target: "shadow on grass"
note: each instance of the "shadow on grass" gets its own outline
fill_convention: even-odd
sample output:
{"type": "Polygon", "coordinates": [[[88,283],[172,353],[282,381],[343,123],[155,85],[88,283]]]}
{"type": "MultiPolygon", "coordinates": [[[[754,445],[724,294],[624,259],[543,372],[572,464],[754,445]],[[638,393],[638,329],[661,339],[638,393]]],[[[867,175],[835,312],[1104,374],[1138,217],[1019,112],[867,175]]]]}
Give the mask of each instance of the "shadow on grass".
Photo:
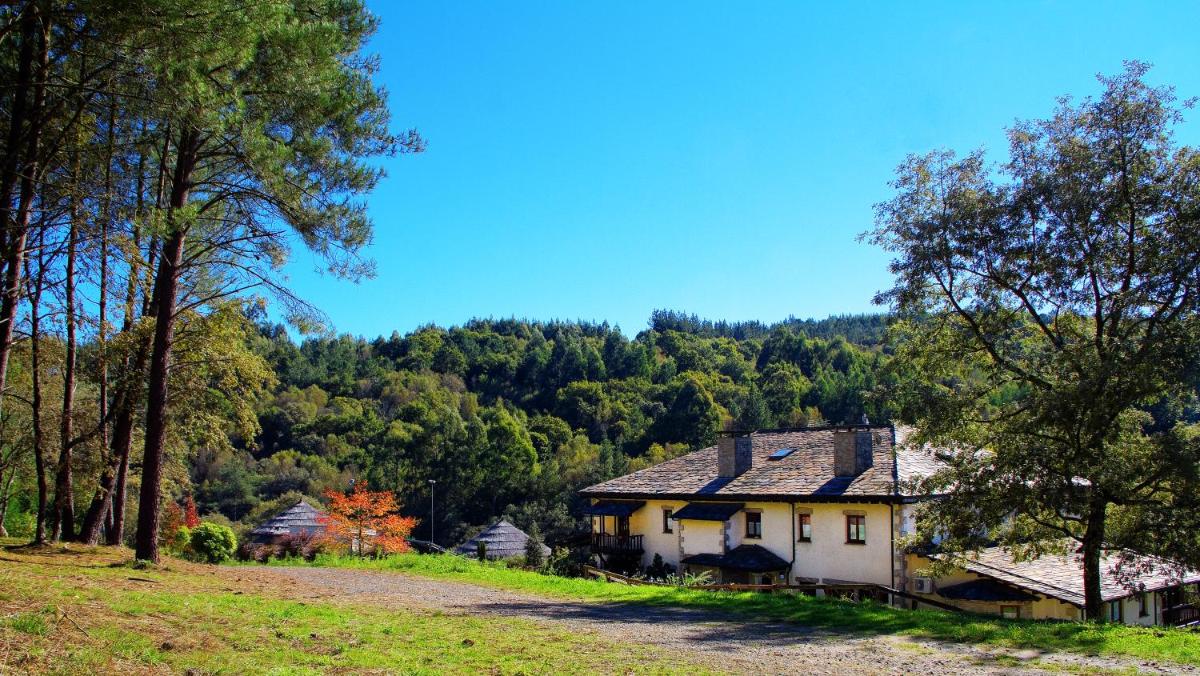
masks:
{"type": "Polygon", "coordinates": [[[994,616],[896,608],[872,602],[857,603],[843,600],[779,594],[713,592],[668,587],[630,586],[546,575],[491,563],[480,563],[453,556],[402,554],[379,560],[351,559],[334,555],[320,555],[315,563],[296,561],[272,561],[272,565],[358,569],[409,574],[427,580],[469,584],[534,595],[540,599],[496,605],[496,612],[584,618],[598,613],[600,619],[629,623],[729,621],[745,624],[750,632],[778,632],[805,640],[818,635],[838,634],[865,637],[900,635],[934,642],[988,645],[1007,648],[1096,655],[1109,654],[1178,661],[1193,664],[1200,663],[1200,635],[1166,628],[1143,628],[1052,620],[1008,620],[994,616]]]}

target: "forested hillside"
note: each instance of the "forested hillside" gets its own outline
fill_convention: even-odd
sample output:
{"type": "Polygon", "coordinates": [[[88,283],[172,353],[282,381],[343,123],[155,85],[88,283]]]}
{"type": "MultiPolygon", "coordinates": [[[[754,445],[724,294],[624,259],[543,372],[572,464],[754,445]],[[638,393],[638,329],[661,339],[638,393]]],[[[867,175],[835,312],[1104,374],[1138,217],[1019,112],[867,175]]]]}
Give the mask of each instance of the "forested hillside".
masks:
{"type": "Polygon", "coordinates": [[[232,520],[257,521],[297,494],[319,497],[326,488],[344,488],[351,479],[367,479],[372,487],[395,490],[406,501],[406,511],[425,520],[416,534],[429,536],[430,479],[436,481],[436,539],[447,542],[503,513],[522,526],[535,519],[549,537],[562,536],[574,526],[573,492],[581,486],[663,460],[709,443],[722,425],[758,428],[889,417],[868,399],[884,356],[880,344],[885,318],[877,315],[838,317],[816,322],[789,320],[776,325],[712,323],[670,312],[655,312],[648,329],[632,340],[606,324],[480,320],[450,329],[434,327],[368,340],[346,336],[295,343],[281,326],[262,325],[250,351],[266,360],[279,381],[256,406],[258,431],[252,438],[233,433],[233,444],[203,444],[193,449],[188,480],[180,476],[178,495],[193,494],[202,512],[219,512],[232,520]]]}

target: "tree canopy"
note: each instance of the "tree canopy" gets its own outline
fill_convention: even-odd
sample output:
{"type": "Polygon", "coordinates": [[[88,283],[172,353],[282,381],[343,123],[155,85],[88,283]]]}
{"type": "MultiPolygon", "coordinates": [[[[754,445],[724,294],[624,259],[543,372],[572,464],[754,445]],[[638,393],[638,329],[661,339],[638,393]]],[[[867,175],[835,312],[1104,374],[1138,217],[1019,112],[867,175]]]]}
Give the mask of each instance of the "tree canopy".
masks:
{"type": "Polygon", "coordinates": [[[1195,535],[1198,444],[1196,393],[1200,356],[1200,153],[1173,140],[1183,112],[1170,89],[1145,84],[1146,65],[1131,62],[1119,76],[1101,78],[1103,94],[1078,101],[1063,98],[1052,118],[1020,122],[1010,129],[1008,161],[990,165],[981,150],[960,157],[946,150],[908,158],[897,171],[894,196],[877,207],[877,227],[868,237],[894,254],[895,287],[878,297],[896,311],[896,362],[907,365],[898,381],[904,415],[918,425],[918,440],[953,449],[949,469],[923,483],[924,491],[948,495],[923,513],[924,534],[944,536],[943,549],[961,551],[998,541],[1029,557],[1073,540],[1082,553],[1087,617],[1101,617],[1099,558],[1103,549],[1132,548],[1200,564],[1195,535]]]}

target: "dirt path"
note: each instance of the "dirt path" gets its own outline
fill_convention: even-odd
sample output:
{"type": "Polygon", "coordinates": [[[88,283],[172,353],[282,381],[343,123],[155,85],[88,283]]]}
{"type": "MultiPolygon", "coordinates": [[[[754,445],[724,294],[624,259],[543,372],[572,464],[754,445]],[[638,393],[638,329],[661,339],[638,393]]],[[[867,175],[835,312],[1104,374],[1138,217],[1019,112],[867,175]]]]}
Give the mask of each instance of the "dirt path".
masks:
{"type": "Polygon", "coordinates": [[[950,674],[1047,673],[1044,669],[1105,671],[1134,669],[1150,673],[1180,673],[1180,665],[1162,665],[1065,654],[1040,654],[1035,651],[1011,651],[894,637],[874,637],[824,631],[790,623],[760,622],[704,610],[558,600],[468,584],[413,577],[399,573],[299,567],[250,569],[258,575],[289,579],[294,592],[311,598],[336,599],[460,614],[510,616],[569,625],[574,631],[593,632],[616,641],[651,645],[686,656],[718,670],[736,673],[879,674],[950,674]]]}

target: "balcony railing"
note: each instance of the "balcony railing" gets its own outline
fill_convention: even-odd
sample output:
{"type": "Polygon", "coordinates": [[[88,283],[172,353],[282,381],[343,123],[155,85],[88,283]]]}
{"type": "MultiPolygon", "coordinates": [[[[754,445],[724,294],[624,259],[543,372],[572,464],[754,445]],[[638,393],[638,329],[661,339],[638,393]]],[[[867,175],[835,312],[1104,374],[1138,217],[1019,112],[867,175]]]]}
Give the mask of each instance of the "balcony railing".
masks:
{"type": "Polygon", "coordinates": [[[1193,605],[1189,604],[1163,609],[1163,624],[1169,626],[1179,626],[1188,625],[1200,621],[1200,610],[1193,605]]]}
{"type": "Polygon", "coordinates": [[[620,535],[593,533],[591,545],[594,552],[607,554],[620,553],[639,554],[643,552],[643,535],[620,535]]]}

